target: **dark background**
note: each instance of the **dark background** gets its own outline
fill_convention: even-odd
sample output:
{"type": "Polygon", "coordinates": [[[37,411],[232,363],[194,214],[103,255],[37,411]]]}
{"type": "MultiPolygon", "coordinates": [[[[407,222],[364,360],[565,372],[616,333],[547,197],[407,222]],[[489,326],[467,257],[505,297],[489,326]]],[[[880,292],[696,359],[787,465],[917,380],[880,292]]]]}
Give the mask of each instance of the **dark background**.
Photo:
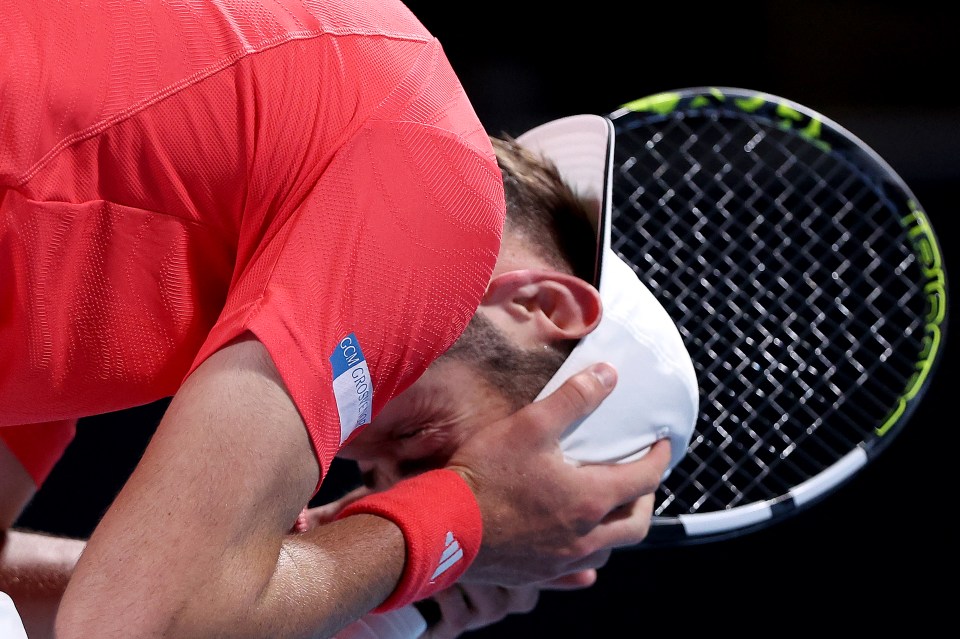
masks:
{"type": "MultiPolygon", "coordinates": [[[[956,236],[957,189],[960,184],[960,107],[951,99],[959,53],[955,20],[929,2],[808,1],[804,2],[650,3],[645,2],[541,3],[494,1],[470,4],[412,1],[408,4],[440,39],[489,133],[515,135],[548,119],[582,112],[604,113],[629,100],[667,90],[706,85],[759,89],[804,104],[839,122],[876,149],[911,186],[939,234],[949,275],[960,272],[952,241],[956,236]]],[[[536,611],[469,634],[479,638],[632,636],[679,631],[758,633],[892,630],[891,623],[902,623],[917,636],[939,635],[956,604],[952,474],[957,424],[949,399],[956,370],[957,336],[947,331],[946,350],[929,390],[906,428],[881,456],[835,494],[784,523],[726,541],[674,549],[650,549],[616,552],[593,588],[580,592],[544,592],[536,611]]],[[[77,440],[22,518],[21,525],[76,536],[86,536],[137,459],[164,409],[164,403],[81,421],[77,440]]]]}

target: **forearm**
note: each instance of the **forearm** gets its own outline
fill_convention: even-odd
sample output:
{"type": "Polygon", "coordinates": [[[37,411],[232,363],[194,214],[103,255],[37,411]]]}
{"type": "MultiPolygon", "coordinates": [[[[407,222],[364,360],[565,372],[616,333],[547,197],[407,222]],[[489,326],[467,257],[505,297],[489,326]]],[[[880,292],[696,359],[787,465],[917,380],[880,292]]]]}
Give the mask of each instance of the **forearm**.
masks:
{"type": "Polygon", "coordinates": [[[262,627],[271,630],[270,637],[301,636],[303,627],[313,629],[312,637],[330,637],[345,626],[363,616],[386,599],[396,587],[404,567],[405,545],[400,529],[392,522],[372,515],[356,515],[291,538],[285,543],[276,573],[260,600],[257,616],[262,627]]]}
{"type": "Polygon", "coordinates": [[[94,636],[105,639],[116,637],[249,637],[253,638],[328,637],[388,597],[402,573],[405,549],[400,529],[387,520],[371,516],[355,516],[300,535],[289,535],[271,552],[252,546],[228,548],[219,538],[206,547],[159,559],[143,548],[139,555],[121,539],[105,548],[92,548],[80,563],[58,618],[58,639],[94,636]]]}
{"type": "Polygon", "coordinates": [[[85,545],[84,541],[15,530],[0,534],[0,590],[10,595],[16,605],[30,639],[44,639],[53,636],[53,624],[57,608],[75,565],[85,545]]]}
{"type": "Polygon", "coordinates": [[[136,468],[94,531],[64,594],[57,619],[58,639],[86,638],[111,639],[266,637],[326,637],[384,601],[396,586],[403,571],[406,549],[400,528],[384,518],[367,515],[349,517],[297,536],[288,533],[319,482],[319,467],[304,424],[263,346],[253,340],[241,340],[208,357],[186,381],[171,402],[136,468]]]}

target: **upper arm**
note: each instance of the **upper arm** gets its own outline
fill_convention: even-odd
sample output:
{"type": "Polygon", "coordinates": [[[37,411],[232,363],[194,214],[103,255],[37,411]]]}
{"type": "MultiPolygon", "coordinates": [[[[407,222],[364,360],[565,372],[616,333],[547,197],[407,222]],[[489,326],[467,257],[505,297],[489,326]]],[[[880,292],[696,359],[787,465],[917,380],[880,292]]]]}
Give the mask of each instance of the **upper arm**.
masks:
{"type": "MultiPolygon", "coordinates": [[[[260,342],[243,339],[213,354],[188,378],[170,404],[140,463],[94,532],[67,591],[62,608],[68,627],[86,620],[94,605],[96,617],[123,619],[128,631],[170,630],[173,624],[207,614],[215,620],[217,609],[229,606],[251,609],[274,575],[283,539],[316,487],[319,470],[302,420],[260,342]]],[[[237,614],[238,610],[223,610],[224,614],[237,614]]]]}
{"type": "Polygon", "coordinates": [[[10,529],[24,508],[36,492],[36,488],[33,479],[2,439],[0,439],[0,531],[10,529]]]}
{"type": "Polygon", "coordinates": [[[0,427],[0,530],[11,527],[64,452],[75,436],[76,419],[63,419],[42,423],[5,426],[0,427]]]}

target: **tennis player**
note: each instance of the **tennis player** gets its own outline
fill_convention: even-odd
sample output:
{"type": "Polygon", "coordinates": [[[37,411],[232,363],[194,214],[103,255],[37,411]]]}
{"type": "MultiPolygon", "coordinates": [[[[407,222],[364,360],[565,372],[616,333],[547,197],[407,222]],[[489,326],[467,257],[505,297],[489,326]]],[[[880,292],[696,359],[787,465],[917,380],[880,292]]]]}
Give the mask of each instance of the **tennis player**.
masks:
{"type": "MultiPolygon", "coordinates": [[[[569,465],[556,444],[559,434],[598,405],[615,384],[615,370],[601,364],[576,376],[542,401],[488,424],[466,440],[445,464],[352,503],[336,520],[297,535],[288,534],[304,505],[315,494],[334,456],[460,336],[491,283],[504,219],[503,186],[492,148],[439,44],[400,2],[169,2],[45,5],[13,0],[6,3],[0,69],[0,408],[0,527],[7,529],[69,443],[77,419],[173,396],[171,404],[139,464],[87,543],[66,584],[57,619],[58,637],[328,636],[368,612],[395,609],[451,586],[470,568],[478,580],[516,585],[577,577],[603,564],[614,547],[636,543],[646,534],[654,490],[669,460],[662,452],[619,467],[569,465]],[[532,466],[543,483],[523,483],[532,466]]],[[[20,594],[40,584],[55,590],[71,562],[43,537],[5,535],[0,564],[0,586],[23,611],[20,594]]]]}
{"type": "MultiPolygon", "coordinates": [[[[358,461],[365,485],[337,502],[307,512],[307,528],[332,519],[348,504],[373,490],[385,490],[411,475],[441,466],[456,453],[457,446],[492,415],[504,417],[535,400],[544,398],[577,371],[595,361],[609,361],[617,367],[620,383],[596,410],[561,435],[561,448],[573,463],[623,463],[647,454],[656,441],[670,440],[669,473],[686,452],[698,412],[698,389],[693,365],[672,318],[611,247],[613,126],[605,117],[580,114],[546,123],[512,140],[492,139],[505,186],[507,213],[502,247],[490,286],[469,326],[452,348],[440,356],[414,384],[388,405],[367,431],[341,450],[340,456],[358,461]]],[[[586,571],[573,580],[510,588],[488,585],[469,570],[456,584],[413,606],[361,619],[340,633],[337,639],[449,639],[535,607],[541,588],[575,588],[591,584],[596,571],[586,571]]],[[[539,481],[534,471],[528,481],[539,481]]]]}

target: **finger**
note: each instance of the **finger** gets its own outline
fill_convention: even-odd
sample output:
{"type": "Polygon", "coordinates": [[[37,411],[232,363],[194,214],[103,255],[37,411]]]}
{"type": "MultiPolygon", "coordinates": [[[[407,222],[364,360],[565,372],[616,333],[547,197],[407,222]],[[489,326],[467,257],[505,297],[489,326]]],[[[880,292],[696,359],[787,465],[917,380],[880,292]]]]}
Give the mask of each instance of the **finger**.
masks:
{"type": "Polygon", "coordinates": [[[308,509],[304,508],[298,516],[296,521],[292,527],[289,533],[297,534],[305,532],[311,528],[309,521],[308,509]]]}
{"type": "Polygon", "coordinates": [[[613,549],[612,544],[595,551],[568,565],[563,575],[553,579],[550,581],[555,581],[568,577],[575,582],[578,574],[594,571],[606,565],[612,555],[613,549]]]}
{"type": "MultiPolygon", "coordinates": [[[[655,494],[649,493],[638,498],[631,503],[622,505],[586,535],[582,540],[585,547],[608,550],[635,546],[643,541],[649,533],[655,501],[655,494]]],[[[582,567],[601,567],[602,564],[582,567]]]]}
{"type": "Polygon", "coordinates": [[[308,509],[304,513],[308,529],[327,523],[331,522],[341,510],[354,501],[374,491],[366,486],[361,486],[352,490],[342,497],[336,500],[323,505],[308,509]]]}
{"type": "Polygon", "coordinates": [[[430,627],[429,639],[453,639],[466,630],[496,622],[506,616],[507,589],[491,586],[486,586],[475,589],[473,593],[458,584],[435,594],[433,598],[441,611],[440,619],[430,627]],[[482,593],[483,597],[474,596],[478,593],[482,593]]]}
{"type": "Polygon", "coordinates": [[[617,383],[617,373],[613,366],[607,363],[598,363],[572,376],[549,395],[525,408],[533,425],[542,429],[553,429],[557,438],[573,423],[589,415],[610,393],[617,383]]]}
{"type": "Polygon", "coordinates": [[[667,437],[653,443],[648,449],[647,453],[636,460],[615,465],[607,465],[607,467],[617,466],[636,472],[638,476],[642,476],[648,480],[644,487],[644,492],[648,492],[650,488],[650,480],[659,484],[670,463],[672,443],[667,437]]]}
{"type": "Polygon", "coordinates": [[[420,610],[422,605],[429,603],[434,614],[428,623],[428,628],[421,637],[425,639],[452,639],[460,634],[466,628],[466,624],[472,613],[469,603],[463,590],[456,584],[435,594],[423,603],[418,602],[417,606],[420,610]]]}
{"type": "Polygon", "coordinates": [[[588,569],[579,571],[538,584],[543,590],[575,590],[587,588],[595,584],[598,578],[598,573],[596,569],[588,569]]]}
{"type": "Polygon", "coordinates": [[[539,600],[540,592],[540,588],[536,587],[522,587],[524,588],[506,589],[508,596],[508,603],[507,614],[522,614],[531,612],[536,606],[539,600]]]}
{"type": "Polygon", "coordinates": [[[538,601],[540,589],[536,586],[512,587],[479,587],[463,586],[463,596],[471,613],[469,617],[465,618],[463,627],[468,630],[476,629],[500,621],[510,614],[530,612],[538,601]]]}
{"type": "Polygon", "coordinates": [[[510,614],[527,613],[534,609],[539,599],[540,587],[530,586],[511,588],[488,585],[467,585],[458,583],[451,587],[435,594],[431,599],[415,604],[419,611],[423,602],[430,601],[439,612],[428,625],[428,629],[420,639],[453,639],[459,636],[466,630],[474,630],[500,621],[510,614]]]}
{"type": "Polygon", "coordinates": [[[671,444],[669,439],[662,439],[652,444],[645,455],[634,461],[615,464],[583,464],[577,468],[584,473],[580,478],[596,495],[602,495],[609,511],[631,503],[641,496],[655,492],[659,486],[670,462],[671,456],[671,444]]]}

